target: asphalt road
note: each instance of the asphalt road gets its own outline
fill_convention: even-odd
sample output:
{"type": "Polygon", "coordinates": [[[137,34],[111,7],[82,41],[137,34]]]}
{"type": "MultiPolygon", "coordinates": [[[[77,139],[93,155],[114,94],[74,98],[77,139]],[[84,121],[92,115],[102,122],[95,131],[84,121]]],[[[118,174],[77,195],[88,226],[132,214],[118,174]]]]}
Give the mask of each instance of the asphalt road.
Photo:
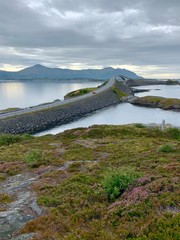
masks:
{"type": "Polygon", "coordinates": [[[55,107],[56,107],[64,105],[81,100],[86,98],[91,97],[95,94],[97,95],[98,94],[106,90],[112,86],[113,86],[114,82],[115,82],[115,78],[111,78],[106,84],[99,88],[95,91],[78,97],[76,97],[61,101],[57,101],[50,103],[44,104],[22,109],[11,112],[5,113],[0,113],[0,119],[4,119],[10,117],[12,117],[23,114],[30,113],[38,111],[45,110],[55,107]]]}

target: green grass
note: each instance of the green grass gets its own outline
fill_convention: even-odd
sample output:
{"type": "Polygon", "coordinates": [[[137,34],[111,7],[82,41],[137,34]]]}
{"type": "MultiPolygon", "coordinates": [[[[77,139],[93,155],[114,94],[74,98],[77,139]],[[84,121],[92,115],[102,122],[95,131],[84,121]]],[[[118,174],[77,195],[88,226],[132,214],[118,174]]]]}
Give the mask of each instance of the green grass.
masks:
{"type": "Polygon", "coordinates": [[[34,138],[32,136],[27,134],[21,135],[4,134],[3,134],[0,134],[0,146],[13,144],[14,143],[20,142],[26,140],[30,140],[28,139],[34,138]]]}
{"type": "Polygon", "coordinates": [[[33,149],[29,151],[25,156],[25,161],[28,165],[28,166],[32,168],[36,168],[46,163],[45,157],[42,151],[38,149],[33,149]]]}
{"type": "Polygon", "coordinates": [[[180,129],[176,128],[169,128],[165,130],[167,134],[168,134],[175,139],[180,140],[180,129]]]}
{"type": "Polygon", "coordinates": [[[64,96],[65,99],[68,99],[74,97],[81,96],[85,94],[89,93],[96,90],[98,88],[83,88],[85,89],[80,89],[69,93],[64,96]]]}
{"type": "Polygon", "coordinates": [[[10,196],[6,194],[0,193],[0,203],[3,204],[10,203],[12,201],[10,196]]]}
{"type": "Polygon", "coordinates": [[[161,145],[158,149],[159,152],[170,153],[175,151],[175,150],[173,146],[168,144],[163,144],[165,145],[161,145]]]}
{"type": "Polygon", "coordinates": [[[138,128],[145,128],[145,126],[144,125],[140,123],[136,123],[135,126],[138,128]]]}
{"type": "Polygon", "coordinates": [[[137,98],[134,103],[137,104],[145,106],[158,107],[164,109],[171,109],[175,108],[176,109],[180,109],[180,99],[170,98],[166,98],[155,96],[144,96],[146,97],[137,98]]]}
{"type": "Polygon", "coordinates": [[[114,86],[111,87],[111,88],[113,91],[118,97],[118,98],[122,99],[121,98],[128,96],[128,94],[124,92],[119,90],[114,86]]]}
{"type": "Polygon", "coordinates": [[[0,111],[0,115],[2,113],[6,113],[17,110],[20,110],[20,108],[9,108],[1,110],[0,111]]]}

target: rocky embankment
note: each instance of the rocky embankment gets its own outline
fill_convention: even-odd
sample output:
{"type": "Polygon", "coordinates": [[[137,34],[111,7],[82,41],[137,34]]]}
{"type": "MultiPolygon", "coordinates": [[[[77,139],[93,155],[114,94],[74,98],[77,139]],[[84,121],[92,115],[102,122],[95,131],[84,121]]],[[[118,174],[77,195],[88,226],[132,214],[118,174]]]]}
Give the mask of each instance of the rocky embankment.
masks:
{"type": "Polygon", "coordinates": [[[171,98],[167,98],[152,96],[147,96],[139,98],[137,97],[134,98],[129,102],[135,105],[142,106],[146,107],[159,108],[166,110],[175,110],[180,111],[180,99],[171,98]]]}
{"type": "Polygon", "coordinates": [[[59,125],[67,123],[74,120],[82,117],[97,110],[113,105],[126,100],[131,94],[131,90],[121,82],[114,80],[113,85],[105,89],[104,90],[86,98],[84,98],[54,107],[37,111],[32,112],[19,115],[3,119],[0,120],[0,133],[10,133],[15,134],[30,133],[34,133],[59,125]]]}

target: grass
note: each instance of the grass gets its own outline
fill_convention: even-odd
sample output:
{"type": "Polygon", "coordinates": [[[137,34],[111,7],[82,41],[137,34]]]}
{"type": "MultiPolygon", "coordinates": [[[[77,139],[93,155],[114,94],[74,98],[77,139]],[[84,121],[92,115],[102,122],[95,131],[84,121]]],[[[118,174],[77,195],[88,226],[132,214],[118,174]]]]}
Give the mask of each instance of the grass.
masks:
{"type": "Polygon", "coordinates": [[[64,96],[65,99],[68,99],[74,97],[81,96],[88,93],[95,91],[97,88],[83,88],[85,89],[80,89],[69,93],[64,96]]]}
{"type": "Polygon", "coordinates": [[[137,98],[134,103],[135,104],[146,106],[154,107],[158,107],[164,109],[180,109],[180,99],[170,98],[166,98],[155,96],[144,96],[146,97],[137,98]]]}
{"type": "Polygon", "coordinates": [[[135,126],[138,128],[145,128],[145,126],[144,125],[140,123],[136,123],[135,126]]]}
{"type": "Polygon", "coordinates": [[[1,193],[0,194],[0,203],[3,204],[10,203],[12,201],[9,195],[1,193]]]}
{"type": "Polygon", "coordinates": [[[13,144],[14,143],[20,142],[26,140],[28,140],[32,138],[32,136],[27,134],[21,135],[4,134],[0,134],[0,146],[13,144]]]}
{"type": "Polygon", "coordinates": [[[45,163],[45,157],[42,151],[41,151],[37,149],[33,149],[29,151],[25,156],[25,161],[29,167],[34,168],[36,168],[45,163]]]}
{"type": "Polygon", "coordinates": [[[128,94],[124,92],[119,90],[114,86],[111,87],[111,88],[113,91],[118,97],[120,99],[127,96],[128,94]]]}
{"type": "Polygon", "coordinates": [[[100,86],[91,88],[87,88],[81,89],[76,90],[69,93],[64,96],[64,99],[68,99],[74,97],[81,96],[88,93],[95,91],[99,88],[106,85],[108,82],[109,81],[104,81],[106,82],[103,82],[100,86]]]}
{"type": "Polygon", "coordinates": [[[175,151],[175,150],[173,146],[168,144],[163,144],[165,145],[161,145],[158,149],[159,152],[170,153],[175,151]]]}
{"type": "Polygon", "coordinates": [[[64,239],[75,240],[79,239],[90,240],[119,240],[134,239],[138,240],[161,239],[179,240],[179,204],[180,200],[179,183],[180,137],[180,129],[167,129],[163,131],[144,127],[130,126],[95,126],[85,129],[81,128],[72,130],[53,136],[48,135],[15,142],[9,145],[5,144],[0,147],[0,171],[2,175],[1,183],[10,176],[9,171],[19,170],[15,174],[22,172],[44,172],[38,180],[30,188],[36,193],[38,204],[45,210],[43,215],[25,225],[22,229],[22,233],[36,232],[35,240],[52,239],[64,239]],[[166,145],[173,147],[174,151],[159,151],[160,146],[166,149],[166,145]],[[72,163],[63,170],[59,170],[66,162],[72,163]],[[50,166],[53,170],[45,172],[46,166],[50,166]],[[35,164],[36,170],[31,166],[35,164]]]}
{"type": "Polygon", "coordinates": [[[3,113],[7,113],[13,111],[20,110],[20,108],[9,108],[1,110],[0,109],[0,114],[3,113]]]}
{"type": "Polygon", "coordinates": [[[166,131],[167,135],[168,134],[175,139],[180,140],[180,129],[176,128],[170,128],[166,129],[166,131]]]}

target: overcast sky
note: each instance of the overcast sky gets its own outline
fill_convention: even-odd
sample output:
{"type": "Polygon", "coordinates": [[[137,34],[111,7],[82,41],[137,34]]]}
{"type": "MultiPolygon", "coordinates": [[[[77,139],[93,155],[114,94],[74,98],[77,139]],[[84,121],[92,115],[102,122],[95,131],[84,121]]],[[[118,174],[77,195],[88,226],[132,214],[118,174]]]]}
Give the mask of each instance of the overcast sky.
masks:
{"type": "Polygon", "coordinates": [[[42,64],[49,67],[57,67],[77,69],[92,68],[98,68],[110,66],[115,67],[126,68],[133,71],[145,77],[157,77],[161,78],[165,77],[180,78],[180,0],[77,0],[0,0],[0,70],[18,70],[36,64],[42,64]]]}

